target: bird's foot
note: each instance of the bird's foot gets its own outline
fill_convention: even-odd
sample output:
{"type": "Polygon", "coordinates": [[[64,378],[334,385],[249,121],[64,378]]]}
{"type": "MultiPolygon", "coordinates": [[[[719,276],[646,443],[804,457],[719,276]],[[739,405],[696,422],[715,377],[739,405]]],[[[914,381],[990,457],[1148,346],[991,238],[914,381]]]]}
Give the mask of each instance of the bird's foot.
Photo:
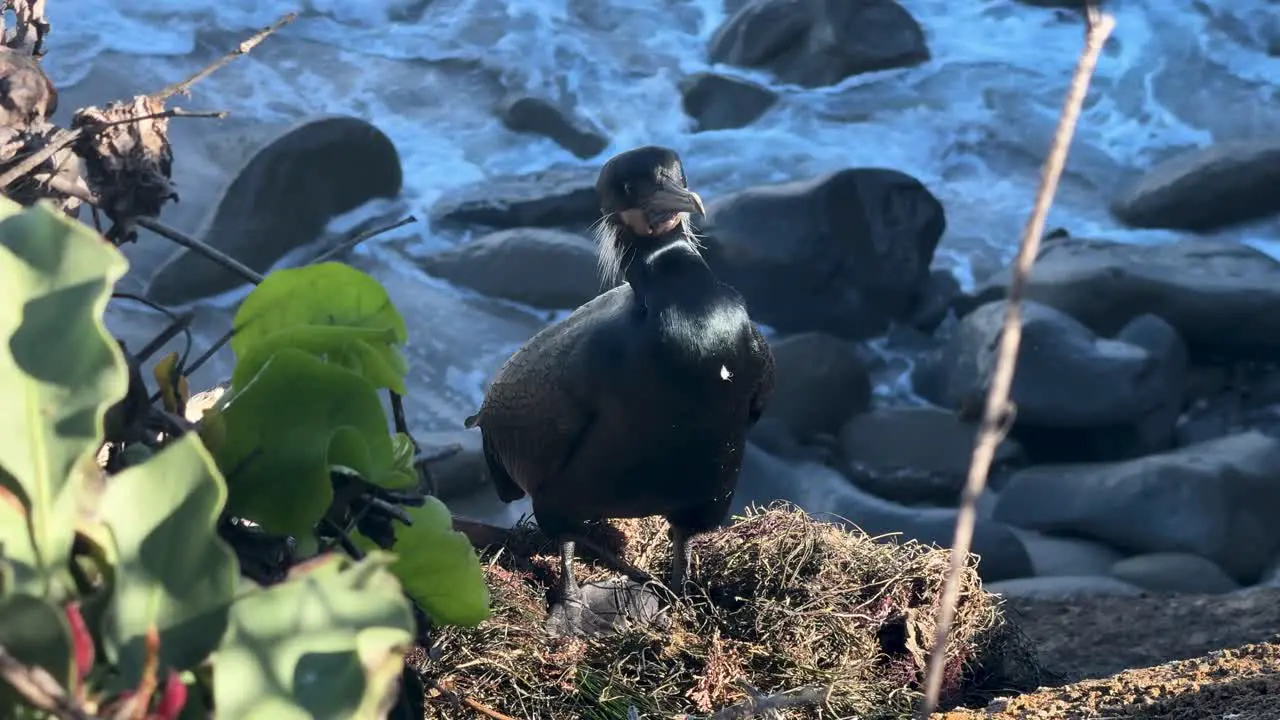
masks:
{"type": "Polygon", "coordinates": [[[558,600],[551,606],[547,623],[547,630],[552,636],[562,637],[579,636],[587,633],[586,623],[584,622],[586,609],[580,588],[575,585],[571,587],[563,585],[558,595],[558,600]]]}

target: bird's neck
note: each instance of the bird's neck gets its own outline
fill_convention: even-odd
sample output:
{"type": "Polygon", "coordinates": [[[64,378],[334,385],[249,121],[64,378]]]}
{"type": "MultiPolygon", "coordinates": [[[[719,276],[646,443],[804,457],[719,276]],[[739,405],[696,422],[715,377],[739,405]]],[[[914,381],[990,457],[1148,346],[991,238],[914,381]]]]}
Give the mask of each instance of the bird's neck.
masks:
{"type": "Polygon", "coordinates": [[[739,297],[719,282],[702,256],[692,238],[680,228],[662,237],[646,238],[630,244],[636,255],[625,265],[625,276],[645,314],[646,321],[659,337],[660,345],[679,356],[682,362],[692,361],[699,365],[705,362],[722,362],[722,358],[735,354],[750,326],[750,321],[739,297]]]}
{"type": "Polygon", "coordinates": [[[681,227],[663,236],[630,239],[628,253],[634,255],[623,263],[625,278],[639,298],[643,300],[646,307],[653,310],[666,306],[694,302],[719,286],[716,279],[694,242],[681,227]]]}

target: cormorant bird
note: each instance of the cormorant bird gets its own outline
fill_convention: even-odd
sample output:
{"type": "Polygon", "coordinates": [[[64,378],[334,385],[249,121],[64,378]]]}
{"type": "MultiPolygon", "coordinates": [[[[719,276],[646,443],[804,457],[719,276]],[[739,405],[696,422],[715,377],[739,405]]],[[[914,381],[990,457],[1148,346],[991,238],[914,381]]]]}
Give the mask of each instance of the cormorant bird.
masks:
{"type": "Polygon", "coordinates": [[[583,539],[584,521],[662,515],[670,522],[674,556],[668,586],[681,594],[688,565],[687,545],[691,536],[714,529],[725,520],[740,472],[747,430],[761,417],[774,385],[774,360],[767,343],[749,317],[741,295],[717,279],[701,255],[689,214],[705,212],[700,197],[688,188],[683,166],[675,150],[649,145],[620,154],[606,162],[595,185],[603,215],[597,230],[600,270],[606,282],[627,281],[578,308],[572,315],[542,330],[504,364],[489,387],[480,410],[464,424],[481,428],[484,459],[500,499],[508,503],[529,494],[539,528],[561,547],[563,600],[581,602],[572,564],[575,538],[583,539]]]}

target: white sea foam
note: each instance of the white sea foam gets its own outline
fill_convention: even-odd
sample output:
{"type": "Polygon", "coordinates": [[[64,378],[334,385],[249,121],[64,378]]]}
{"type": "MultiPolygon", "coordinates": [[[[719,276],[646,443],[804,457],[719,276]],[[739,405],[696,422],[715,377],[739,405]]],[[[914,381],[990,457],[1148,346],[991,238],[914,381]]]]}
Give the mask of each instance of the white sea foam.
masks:
{"type": "MultiPolygon", "coordinates": [[[[275,66],[246,59],[221,72],[246,76],[222,96],[209,84],[201,104],[276,122],[289,113],[346,112],[370,118],[396,142],[404,158],[407,198],[420,218],[443,191],[487,177],[580,161],[547,140],[509,133],[493,117],[493,104],[504,91],[526,89],[569,99],[613,138],[608,153],[646,142],[669,144],[683,153],[692,180],[706,198],[756,183],[786,181],[852,165],[893,167],[922,179],[947,206],[949,228],[937,259],[970,285],[982,255],[985,267],[1010,256],[1032,202],[1040,165],[1084,35],[1079,17],[1004,0],[901,0],[925,28],[933,59],[921,67],[858,76],[831,88],[778,87],[780,103],[748,128],[692,134],[681,111],[677,83],[684,74],[707,68],[705,45],[725,16],[720,0],[157,0],[61,0],[49,4],[55,31],[47,66],[59,86],[77,81],[93,57],[106,51],[154,56],[158,68],[193,50],[202,32],[243,33],[296,9],[302,17],[279,35],[297,49],[275,66]]],[[[1172,232],[1121,230],[1105,211],[1116,182],[1181,149],[1280,127],[1280,59],[1267,54],[1280,40],[1280,14],[1274,0],[1244,0],[1196,4],[1163,0],[1107,0],[1119,26],[1100,64],[1050,226],[1136,243],[1165,242],[1172,232]]],[[[1277,224],[1223,233],[1272,252],[1277,224]]],[[[768,83],[762,73],[718,68],[768,83]]],[[[457,381],[470,386],[469,369],[458,368],[457,381]]],[[[429,247],[453,241],[427,233],[429,247]]]]}

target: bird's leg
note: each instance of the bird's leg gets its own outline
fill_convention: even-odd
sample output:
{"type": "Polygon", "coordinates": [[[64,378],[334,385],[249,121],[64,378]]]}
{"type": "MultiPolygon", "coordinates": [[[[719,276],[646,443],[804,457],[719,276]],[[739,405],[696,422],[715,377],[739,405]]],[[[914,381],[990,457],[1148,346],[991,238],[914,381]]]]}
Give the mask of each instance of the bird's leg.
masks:
{"type": "Polygon", "coordinates": [[[688,553],[689,533],[679,527],[671,526],[669,535],[672,546],[672,564],[670,570],[669,589],[678,596],[683,596],[685,580],[687,576],[689,562],[688,553]]]}
{"type": "Polygon", "coordinates": [[[562,567],[561,588],[561,598],[566,604],[581,604],[581,592],[576,580],[574,568],[575,544],[572,540],[561,541],[560,550],[562,567]]]}
{"type": "Polygon", "coordinates": [[[633,581],[641,584],[653,581],[653,577],[623,559],[606,547],[588,536],[583,535],[576,538],[576,543],[582,545],[595,554],[615,571],[625,574],[633,581]]]}

